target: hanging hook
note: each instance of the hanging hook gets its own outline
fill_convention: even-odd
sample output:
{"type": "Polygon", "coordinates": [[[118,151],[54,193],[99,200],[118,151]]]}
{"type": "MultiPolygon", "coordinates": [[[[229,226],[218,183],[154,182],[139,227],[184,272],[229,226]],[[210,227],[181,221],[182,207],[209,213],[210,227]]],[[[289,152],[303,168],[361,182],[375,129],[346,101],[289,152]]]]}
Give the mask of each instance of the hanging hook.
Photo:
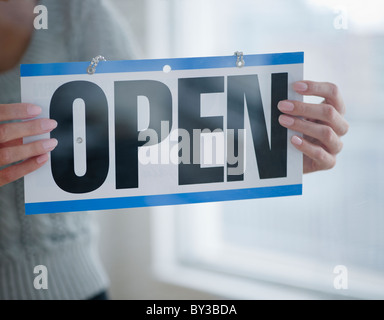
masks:
{"type": "Polygon", "coordinates": [[[92,59],[90,64],[87,69],[87,73],[91,75],[95,73],[96,72],[96,68],[100,61],[106,61],[106,60],[103,56],[99,55],[100,56],[97,56],[92,59]]]}
{"type": "Polygon", "coordinates": [[[244,66],[245,64],[243,53],[243,52],[236,51],[234,54],[235,54],[237,58],[236,65],[236,66],[240,68],[244,66]]]}

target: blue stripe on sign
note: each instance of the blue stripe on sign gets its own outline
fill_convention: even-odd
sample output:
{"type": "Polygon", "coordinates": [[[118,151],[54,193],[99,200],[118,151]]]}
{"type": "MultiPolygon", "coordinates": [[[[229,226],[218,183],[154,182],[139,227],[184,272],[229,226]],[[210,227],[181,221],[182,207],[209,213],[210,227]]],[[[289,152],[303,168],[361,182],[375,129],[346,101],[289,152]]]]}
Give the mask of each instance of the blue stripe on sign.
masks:
{"type": "MultiPolygon", "coordinates": [[[[97,68],[97,73],[137,72],[152,71],[162,71],[165,65],[169,65],[174,70],[202,69],[235,67],[237,56],[223,56],[196,58],[157,59],[110,61],[105,62],[101,61],[97,68]]],[[[64,75],[85,74],[90,62],[72,62],[69,63],[33,64],[23,64],[20,68],[21,77],[42,76],[64,75]]],[[[292,52],[290,53],[258,54],[244,56],[245,66],[281,65],[288,64],[299,64],[304,62],[304,52],[292,52]]]]}
{"type": "Polygon", "coordinates": [[[25,211],[26,215],[39,214],[56,213],[82,211],[105,210],[141,207],[173,205],[225,201],[251,199],[261,198],[302,195],[302,184],[292,185],[269,187],[229,190],[201,192],[145,196],[138,196],[118,198],[94,199],[51,202],[29,203],[25,203],[25,211]]]}

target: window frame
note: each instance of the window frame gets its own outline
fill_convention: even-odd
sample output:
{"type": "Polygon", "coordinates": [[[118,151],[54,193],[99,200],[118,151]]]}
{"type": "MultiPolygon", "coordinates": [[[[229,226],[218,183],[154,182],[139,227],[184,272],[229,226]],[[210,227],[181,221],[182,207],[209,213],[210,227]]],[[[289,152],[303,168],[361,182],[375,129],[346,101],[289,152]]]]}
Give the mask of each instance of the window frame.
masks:
{"type": "MultiPolygon", "coordinates": [[[[280,254],[276,255],[256,255],[250,250],[239,250],[239,248],[226,247],[233,252],[224,251],[202,262],[186,260],[181,257],[178,245],[178,237],[180,233],[178,222],[181,207],[184,211],[186,206],[167,206],[151,208],[151,251],[152,271],[157,280],[167,283],[213,294],[228,299],[242,299],[249,300],[270,299],[274,300],[339,299],[374,299],[383,297],[383,281],[377,281],[381,278],[378,274],[368,273],[357,269],[349,268],[348,284],[354,293],[359,292],[357,296],[349,290],[334,289],[333,282],[337,275],[326,265],[317,266],[315,270],[306,270],[305,266],[310,266],[312,262],[308,261],[306,265],[299,265],[296,259],[281,258],[280,254]],[[248,262],[251,255],[253,266],[257,262],[257,271],[252,274],[239,272],[238,268],[228,265],[228,260],[224,257],[236,253],[235,266],[248,262]],[[281,267],[283,262],[285,265],[285,269],[281,267]],[[216,265],[212,264],[213,260],[216,265]]],[[[209,250],[202,255],[208,258],[209,250]]],[[[216,223],[214,219],[207,219],[211,223],[216,223]]],[[[204,212],[212,216],[212,211],[204,212]]],[[[216,246],[221,244],[216,240],[216,246]]]]}

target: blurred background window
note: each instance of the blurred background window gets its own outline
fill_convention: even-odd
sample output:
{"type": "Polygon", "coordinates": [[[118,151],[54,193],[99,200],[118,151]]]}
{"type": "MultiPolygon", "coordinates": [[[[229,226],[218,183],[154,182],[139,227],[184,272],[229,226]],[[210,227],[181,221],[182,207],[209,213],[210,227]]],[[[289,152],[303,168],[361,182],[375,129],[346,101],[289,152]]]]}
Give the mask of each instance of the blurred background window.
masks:
{"type": "MultiPolygon", "coordinates": [[[[384,2],[378,1],[267,0],[179,0],[174,1],[161,1],[168,9],[166,36],[149,38],[168,39],[162,53],[172,57],[229,55],[238,50],[246,54],[297,51],[305,51],[304,78],[309,80],[334,82],[339,86],[345,100],[350,130],[343,140],[344,146],[335,169],[303,176],[303,196],[181,206],[167,209],[173,210],[175,219],[174,246],[177,263],[185,266],[277,284],[318,291],[328,295],[343,295],[360,298],[384,298],[384,205],[382,194],[384,190],[384,150],[382,140],[384,136],[384,58],[384,2]],[[344,266],[348,274],[348,290],[338,290],[336,282],[339,274],[337,266],[344,266]]],[[[156,220],[160,230],[163,222],[164,209],[158,209],[156,220]]],[[[157,58],[156,43],[152,43],[153,48],[149,55],[157,58]]],[[[319,98],[307,97],[305,101],[320,102],[319,98]]],[[[160,232],[159,244],[166,235],[160,232]]],[[[263,293],[256,293],[256,297],[262,297],[263,293]]]]}

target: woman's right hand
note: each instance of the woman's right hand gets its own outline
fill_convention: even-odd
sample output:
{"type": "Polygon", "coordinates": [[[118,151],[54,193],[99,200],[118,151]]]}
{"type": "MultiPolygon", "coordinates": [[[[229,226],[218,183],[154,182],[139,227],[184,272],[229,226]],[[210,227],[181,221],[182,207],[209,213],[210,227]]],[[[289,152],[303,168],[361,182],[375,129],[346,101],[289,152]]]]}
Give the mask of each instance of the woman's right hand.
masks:
{"type": "Polygon", "coordinates": [[[46,119],[33,119],[41,113],[42,109],[35,105],[23,103],[15,104],[0,104],[0,167],[7,166],[0,171],[0,187],[18,179],[39,168],[48,161],[48,153],[54,149],[57,145],[57,139],[46,139],[37,141],[27,144],[23,144],[23,138],[48,133],[55,129],[57,125],[56,120],[46,119]],[[19,122],[1,123],[9,120],[26,120],[19,122]]]}

